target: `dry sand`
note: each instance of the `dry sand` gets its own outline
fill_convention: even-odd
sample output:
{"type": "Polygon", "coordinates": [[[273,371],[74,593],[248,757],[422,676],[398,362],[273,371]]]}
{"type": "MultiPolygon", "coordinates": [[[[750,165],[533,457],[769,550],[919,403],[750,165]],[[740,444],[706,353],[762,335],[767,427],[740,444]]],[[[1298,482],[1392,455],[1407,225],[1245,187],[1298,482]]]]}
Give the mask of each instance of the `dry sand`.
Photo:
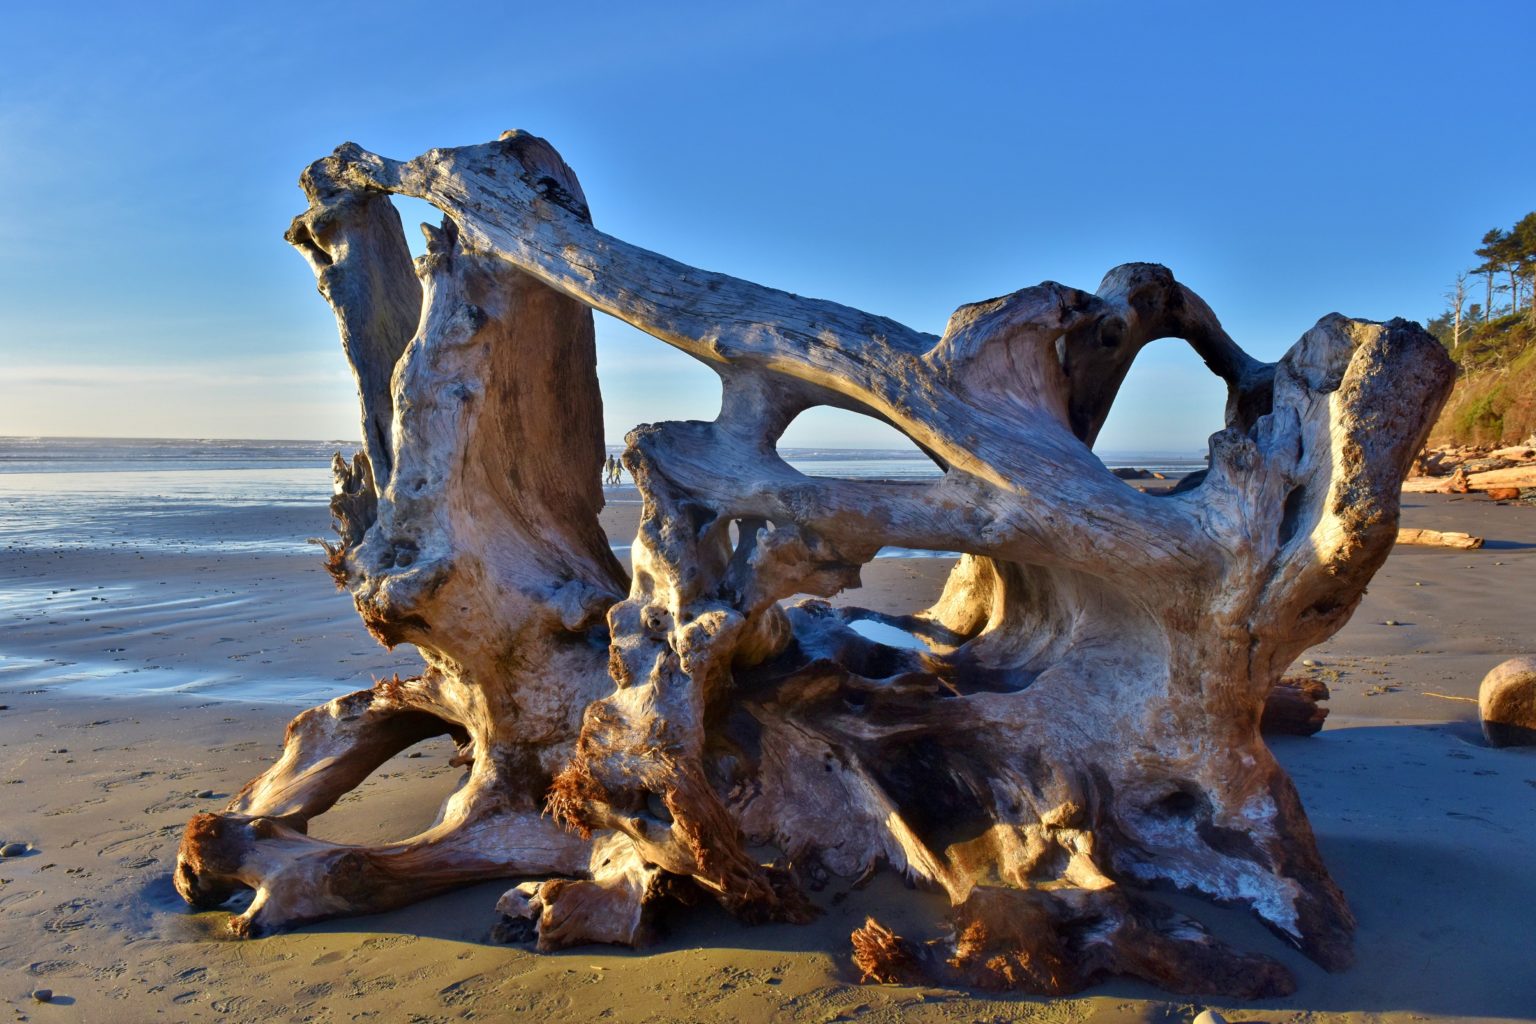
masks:
{"type": "MultiPolygon", "coordinates": [[[[827,912],[815,926],[745,928],[712,911],[680,923],[660,946],[642,953],[595,947],[550,956],[487,943],[502,882],[488,883],[390,914],[327,923],[255,942],[223,938],[224,913],[190,913],[168,881],[181,826],[197,810],[214,809],[277,755],[285,722],[298,709],[414,665],[410,652],[377,649],[312,555],[211,553],[206,544],[183,551],[5,550],[0,556],[0,840],[33,844],[33,853],[0,861],[0,996],[15,1021],[500,1021],[522,1011],[548,1021],[1187,1021],[1206,1003],[1119,981],[1072,999],[982,998],[958,991],[857,985],[847,961],[847,933],[869,912],[919,933],[939,910],[934,900],[886,878],[861,891],[821,893],[827,912]],[[42,986],[57,994],[47,1006],[28,996],[42,986]]],[[[1494,504],[1478,497],[1409,496],[1404,525],[1487,535],[1480,552],[1398,548],[1347,629],[1309,656],[1334,690],[1333,713],[1323,734],[1274,743],[1305,798],[1325,856],[1359,916],[1358,965],[1336,976],[1318,970],[1244,915],[1182,900],[1229,939],[1281,958],[1297,975],[1300,990],[1288,999],[1221,1008],[1233,1022],[1536,1019],[1536,750],[1492,750],[1481,745],[1472,703],[1429,696],[1473,697],[1482,674],[1505,657],[1536,650],[1536,507],[1494,504]]],[[[405,837],[427,823],[459,777],[443,740],[395,758],[313,826],[323,838],[375,842],[405,837]]],[[[939,591],[947,560],[892,559],[875,562],[849,601],[895,613],[921,607],[939,591]]],[[[276,535],[320,534],[324,515],[285,510],[264,521],[276,535]]],[[[632,537],[637,507],[625,490],[604,514],[613,537],[632,537]]],[[[240,527],[212,519],[195,525],[203,542],[240,527]]]]}

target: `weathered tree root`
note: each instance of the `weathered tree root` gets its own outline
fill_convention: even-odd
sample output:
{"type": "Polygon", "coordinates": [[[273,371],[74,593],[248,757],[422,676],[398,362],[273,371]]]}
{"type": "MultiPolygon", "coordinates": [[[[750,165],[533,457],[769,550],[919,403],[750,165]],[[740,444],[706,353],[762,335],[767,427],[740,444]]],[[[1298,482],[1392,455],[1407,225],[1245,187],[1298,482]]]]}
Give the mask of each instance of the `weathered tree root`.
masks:
{"type": "Polygon", "coordinates": [[[1173,989],[1250,996],[1287,992],[1291,979],[1276,962],[1229,948],[1136,890],[1165,885],[1250,909],[1276,933],[1330,970],[1350,963],[1353,916],[1322,862],[1295,789],[1263,743],[1260,728],[1305,732],[1321,726],[1320,688],[1281,684],[1286,666],[1345,623],[1397,535],[1399,485],[1453,379],[1445,351],[1415,324],[1325,317],[1274,365],[1247,356],[1200,298],[1155,264],[1115,267],[1094,294],[1050,283],[956,310],[941,338],[860,311],[685,266],[596,231],[576,178],[543,140],[511,132],[498,141],[395,162],[348,144],[304,173],[311,206],[288,234],[313,265],[358,378],[365,452],[338,464],[331,570],[382,642],[416,644],[427,670],[299,716],[282,760],[219,815],[195,818],[183,844],[177,887],[198,906],[255,887],[247,930],[399,904],[464,880],[535,875],[502,898],[510,930],[535,934],[541,947],[647,940],[655,908],[680,896],[713,898],[744,920],[808,920],[820,882],[888,866],[954,904],[953,939],[919,947],[872,923],[854,935],[865,976],[1061,994],[1122,973],[1173,989]],[[637,427],[622,458],[645,501],[629,579],[598,528],[602,435],[590,309],[620,317],[713,367],[724,384],[719,418],[637,427]],[[1089,450],[1138,351],[1158,337],[1184,338],[1229,387],[1225,428],[1211,437],[1210,468],[1165,495],[1143,494],[1112,476],[1089,450]],[[397,845],[360,850],[306,839],[303,825],[405,744],[442,731],[454,735],[470,777],[431,831],[397,845]],[[936,479],[907,483],[807,478],[779,458],[774,445],[798,413],[821,404],[869,414],[902,431],[935,460],[936,479]],[[964,552],[934,606],[900,618],[827,604],[884,545],[964,552]],[[446,213],[412,279],[390,192],[424,198],[446,213]],[[923,651],[882,646],[852,628],[874,618],[921,638],[923,651]]]}
{"type": "Polygon", "coordinates": [[[979,888],[953,915],[949,940],[920,945],[901,938],[872,919],[853,933],[854,961],[864,981],[912,984],[940,982],[995,991],[1013,991],[1050,996],[1070,995],[1112,976],[1134,977],[1174,992],[1246,999],[1283,996],[1295,990],[1294,980],[1284,967],[1270,958],[1240,952],[1212,939],[1198,923],[1146,899],[1118,891],[1053,891],[979,888]]]}
{"type": "Polygon", "coordinates": [[[518,874],[576,874],[587,866],[588,844],[542,815],[534,802],[508,799],[526,780],[504,777],[489,758],[474,762],[468,779],[449,801],[439,822],[418,836],[399,843],[368,847],[318,841],[305,835],[309,820],[325,811],[393,755],[426,738],[448,733],[467,749],[467,733],[429,711],[431,690],[420,681],[391,679],[302,713],[289,726],[284,754],[274,766],[243,789],[221,814],[199,814],[189,824],[180,846],[174,880],[178,892],[194,907],[217,907],[242,887],[256,890],[254,899],[243,913],[231,919],[230,930],[241,936],[260,935],[327,917],[387,910],[466,883],[518,874]]]}
{"type": "Polygon", "coordinates": [[[252,888],[256,895],[245,911],[230,920],[230,930],[239,937],[255,937],[324,918],[390,910],[463,885],[495,878],[529,874],[577,874],[587,866],[587,846],[535,813],[484,809],[499,801],[499,794],[480,795],[458,793],[465,817],[395,845],[357,846],[313,840],[279,818],[202,813],[191,820],[183,839],[174,878],[177,890],[193,907],[208,908],[221,904],[240,887],[252,888]]]}

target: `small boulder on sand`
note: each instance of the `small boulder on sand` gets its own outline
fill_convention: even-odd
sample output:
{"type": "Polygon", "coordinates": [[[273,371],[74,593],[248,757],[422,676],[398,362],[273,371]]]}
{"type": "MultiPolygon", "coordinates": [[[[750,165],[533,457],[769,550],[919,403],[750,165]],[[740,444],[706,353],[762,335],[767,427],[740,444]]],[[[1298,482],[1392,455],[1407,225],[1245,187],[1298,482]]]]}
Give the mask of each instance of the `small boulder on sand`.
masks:
{"type": "Polygon", "coordinates": [[[1483,732],[1489,744],[1496,747],[1524,745],[1536,745],[1536,657],[1522,657],[1508,660],[1497,666],[1483,678],[1479,691],[1479,710],[1483,732]]]}

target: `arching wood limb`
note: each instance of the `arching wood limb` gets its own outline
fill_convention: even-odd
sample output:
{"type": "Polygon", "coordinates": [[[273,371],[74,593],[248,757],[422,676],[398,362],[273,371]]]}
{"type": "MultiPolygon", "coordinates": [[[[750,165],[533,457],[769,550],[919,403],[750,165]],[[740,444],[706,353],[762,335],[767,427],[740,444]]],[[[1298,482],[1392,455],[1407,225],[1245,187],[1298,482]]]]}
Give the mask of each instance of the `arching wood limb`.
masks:
{"type": "Polygon", "coordinates": [[[221,904],[240,888],[251,888],[256,894],[244,912],[230,919],[230,931],[241,937],[259,936],[328,917],[378,912],[405,905],[465,884],[519,875],[579,875],[588,865],[587,843],[536,812],[510,807],[505,793],[526,787],[526,781],[492,773],[474,777],[448,802],[441,821],[419,835],[392,845],[359,846],[314,840],[282,818],[231,813],[201,814],[192,819],[182,840],[175,877],[178,892],[194,906],[208,908],[221,904]]]}
{"type": "Polygon", "coordinates": [[[358,691],[302,713],[288,725],[283,756],[264,774],[249,783],[228,803],[228,812],[254,817],[280,818],[301,831],[310,819],[328,810],[341,796],[355,788],[388,759],[423,740],[450,733],[461,746],[468,744],[467,733],[439,717],[431,686],[420,679],[402,680],[394,678],[378,682],[373,689],[358,691]]]}
{"type": "MultiPolygon", "coordinates": [[[[874,924],[853,936],[860,965],[873,977],[935,976],[981,986],[1064,993],[1124,973],[1176,990],[1275,995],[1291,984],[1278,963],[1220,945],[1142,890],[1168,886],[1248,908],[1282,937],[1331,970],[1350,962],[1353,916],[1322,861],[1294,788],[1261,740],[1261,720],[1290,661],[1343,625],[1396,538],[1399,484],[1452,382],[1447,354],[1415,324],[1324,317],[1275,365],[1244,354],[1199,297],[1160,266],[1133,263],[1110,271],[1094,294],[1049,282],[957,310],[938,339],[860,311],[689,267],[596,231],[575,178],[543,140],[512,132],[497,141],[394,162],[347,144],[306,172],[314,223],[361,218],[347,237],[371,238],[384,192],[423,197],[449,215],[419,266],[422,320],[393,373],[390,474],[376,481],[371,458],[339,466],[334,569],[381,640],[417,643],[429,664],[420,684],[401,684],[421,719],[388,714],[377,691],[342,741],[319,710],[294,727],[291,752],[245,799],[299,819],[348,786],[412,729],[446,728],[462,736],[478,794],[502,793],[523,846],[488,870],[587,876],[524,883],[503,899],[503,913],[535,924],[542,947],[644,940],[653,908],[680,890],[705,893],[745,920],[805,920],[815,912],[804,882],[889,866],[955,905],[953,944],[918,948],[874,924]],[[596,526],[601,436],[588,307],[614,314],[712,366],[724,384],[716,421],[643,425],[629,435],[624,461],[644,500],[627,581],[596,526]],[[1211,437],[1210,470],[1167,495],[1143,494],[1113,477],[1089,450],[1137,353],[1159,337],[1182,337],[1229,386],[1225,428],[1211,437]],[[774,446],[795,415],[821,404],[879,417],[933,455],[941,476],[917,483],[811,479],[781,460],[774,446]],[[894,621],[925,641],[921,651],[882,646],[852,628],[875,613],[818,600],[858,585],[860,568],[885,544],[963,553],[938,603],[894,621]],[[582,856],[558,861],[528,816],[544,797],[582,856]],[[314,752],[338,741],[351,751],[325,766],[314,752]]],[[[284,895],[273,923],[353,908],[357,888],[335,878],[353,859],[233,811],[191,828],[182,855],[188,898],[238,882],[284,895]],[[326,895],[304,904],[297,878],[326,895]]],[[[462,878],[477,843],[451,802],[439,839],[415,843],[412,868],[462,878]]],[[[367,888],[375,902],[403,897],[396,876],[368,852],[367,888]]],[[[337,310],[346,336],[376,322],[349,306],[337,310]]],[[[351,258],[363,281],[389,277],[351,258]]],[[[348,340],[348,353],[387,350],[348,340]]],[[[294,231],[301,248],[323,233],[294,231]]]]}

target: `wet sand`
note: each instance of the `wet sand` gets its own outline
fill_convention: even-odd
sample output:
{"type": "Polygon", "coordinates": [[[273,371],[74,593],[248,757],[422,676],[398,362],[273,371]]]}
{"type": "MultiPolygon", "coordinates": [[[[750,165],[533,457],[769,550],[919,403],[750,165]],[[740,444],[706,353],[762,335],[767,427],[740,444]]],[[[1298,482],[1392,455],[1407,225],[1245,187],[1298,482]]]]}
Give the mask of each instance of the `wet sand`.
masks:
{"type": "MultiPolygon", "coordinates": [[[[1206,1003],[1119,981],[1067,1000],[977,997],[958,991],[856,985],[846,938],[867,912],[922,932],[938,901],[885,878],[858,892],[835,885],[818,896],[827,913],[813,926],[743,928],[716,911],[694,915],[645,953],[594,947],[547,956],[488,942],[501,882],[491,882],[388,914],[323,923],[289,934],[244,943],[223,938],[224,912],[191,913],[174,894],[168,878],[181,828],[194,811],[215,809],[278,754],[285,722],[299,709],[417,664],[408,648],[389,654],[373,643],[313,555],[266,550],[223,555],[212,541],[252,527],[211,518],[187,525],[200,533],[183,551],[79,546],[0,549],[0,840],[33,844],[30,854],[0,861],[0,995],[10,1019],[45,1021],[442,1021],[502,1019],[523,1011],[549,1021],[1186,1021],[1206,1003]],[[28,993],[43,986],[57,993],[51,1005],[34,1004],[28,993]]],[[[1327,729],[1316,737],[1274,742],[1302,792],[1325,857],[1360,918],[1355,968],[1329,976],[1243,914],[1179,900],[1226,938],[1283,960],[1301,987],[1288,999],[1221,1008],[1233,1022],[1536,1020],[1535,926],[1536,750],[1490,750],[1479,739],[1473,697],[1482,674],[1504,658],[1536,650],[1536,509],[1473,497],[1408,496],[1403,525],[1470,532],[1490,538],[1480,552],[1399,547],[1347,628],[1307,656],[1335,692],[1327,729]]],[[[318,837],[371,843],[406,837],[428,823],[461,776],[443,739],[398,756],[312,826],[318,837]]],[[[896,558],[867,566],[864,587],[840,599],[896,614],[925,606],[941,588],[948,560],[896,558]]],[[[299,537],[325,534],[324,511],[273,509],[261,528],[299,537]]],[[[617,545],[628,543],[639,511],[632,490],[618,489],[603,517],[617,545]]]]}

